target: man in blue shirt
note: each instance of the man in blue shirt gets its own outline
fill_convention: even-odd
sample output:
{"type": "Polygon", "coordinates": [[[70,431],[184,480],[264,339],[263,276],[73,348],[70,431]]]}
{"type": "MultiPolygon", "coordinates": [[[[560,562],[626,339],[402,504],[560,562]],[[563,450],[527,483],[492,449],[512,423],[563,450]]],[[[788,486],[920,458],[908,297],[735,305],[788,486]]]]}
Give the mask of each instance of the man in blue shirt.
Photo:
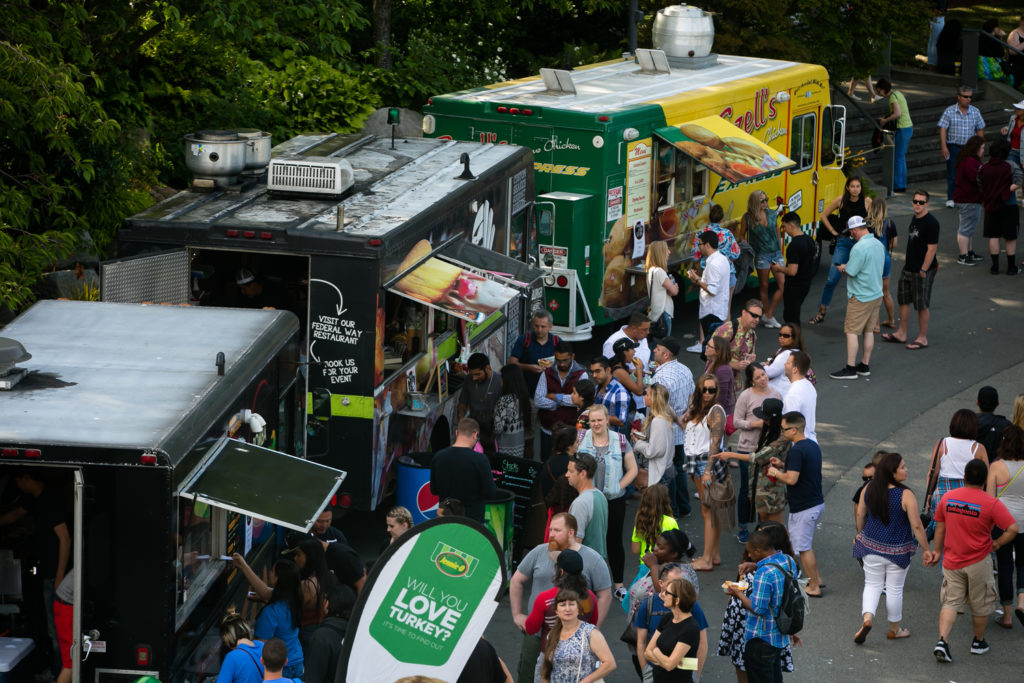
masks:
{"type": "Polygon", "coordinates": [[[881,243],[875,238],[870,225],[860,216],[852,216],[847,223],[847,230],[855,242],[850,252],[848,263],[836,266],[838,270],[848,276],[847,287],[849,298],[844,325],[846,337],[847,359],[845,367],[829,375],[834,379],[856,380],[860,376],[870,376],[869,362],[874,343],[874,330],[879,321],[879,303],[883,295],[882,277],[885,258],[885,250],[881,243]],[[857,363],[859,339],[863,335],[863,354],[861,363],[857,363]]]}
{"type": "Polygon", "coordinates": [[[632,403],[632,398],[630,394],[620,382],[612,376],[609,360],[603,356],[597,356],[592,359],[589,369],[590,376],[597,385],[596,402],[605,405],[608,411],[610,429],[614,431],[628,436],[630,427],[629,410],[632,403]]]}
{"type": "MultiPolygon", "coordinates": [[[[781,633],[776,623],[776,616],[781,606],[785,578],[782,572],[771,565],[780,566],[796,576],[798,570],[794,559],[773,547],[771,538],[767,532],[760,530],[750,534],[746,547],[749,556],[757,565],[750,596],[733,584],[728,587],[727,592],[738,600],[750,613],[747,617],[744,636],[744,662],[748,682],[753,683],[782,683],[782,652],[791,642],[790,636],[781,633]]],[[[792,639],[799,643],[799,636],[792,639]]]]}
{"type": "Polygon", "coordinates": [[[544,309],[538,309],[531,315],[531,323],[532,331],[525,332],[513,343],[508,360],[509,364],[518,365],[523,371],[531,396],[536,389],[537,384],[545,369],[553,364],[555,346],[559,343],[560,339],[557,335],[551,334],[553,323],[551,313],[544,309]]]}

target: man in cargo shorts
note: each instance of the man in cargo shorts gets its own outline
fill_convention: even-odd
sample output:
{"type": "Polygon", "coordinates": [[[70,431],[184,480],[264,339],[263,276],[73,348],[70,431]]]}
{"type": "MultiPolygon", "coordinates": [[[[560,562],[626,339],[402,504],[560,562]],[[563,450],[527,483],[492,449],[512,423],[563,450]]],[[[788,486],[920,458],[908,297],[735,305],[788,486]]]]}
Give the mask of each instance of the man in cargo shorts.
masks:
{"type": "Polygon", "coordinates": [[[874,343],[874,328],[878,324],[879,304],[883,294],[882,277],[885,255],[884,247],[874,236],[870,227],[861,216],[852,216],[847,222],[847,230],[856,242],[851,250],[848,263],[838,265],[837,269],[848,277],[847,288],[849,297],[844,325],[846,337],[847,361],[845,367],[829,375],[834,379],[856,380],[860,376],[870,376],[869,362],[874,343]],[[859,340],[863,336],[863,353],[861,362],[857,363],[859,340]]]}
{"type": "Polygon", "coordinates": [[[1003,503],[984,491],[989,467],[982,460],[973,459],[965,466],[964,475],[965,486],[947,492],[941,499],[935,511],[934,552],[924,552],[924,565],[933,566],[942,558],[943,581],[940,596],[942,605],[939,617],[939,640],[932,652],[939,663],[949,663],[953,661],[947,640],[952,630],[958,613],[966,603],[970,605],[973,627],[972,654],[984,654],[990,649],[984,635],[989,615],[994,612],[998,599],[989,554],[1013,541],[1018,531],[1016,520],[1003,503]],[[992,541],[993,525],[1005,531],[992,541]]]}

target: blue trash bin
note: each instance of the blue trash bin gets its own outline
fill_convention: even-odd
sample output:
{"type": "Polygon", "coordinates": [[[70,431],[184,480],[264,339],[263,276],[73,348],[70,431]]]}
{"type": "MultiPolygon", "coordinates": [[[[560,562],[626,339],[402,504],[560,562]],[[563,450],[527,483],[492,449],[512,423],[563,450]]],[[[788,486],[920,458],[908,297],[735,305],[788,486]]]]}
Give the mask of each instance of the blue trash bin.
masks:
{"type": "Polygon", "coordinates": [[[411,453],[399,458],[397,474],[397,504],[405,507],[410,511],[414,525],[430,519],[434,519],[437,515],[438,499],[430,490],[430,460],[433,453],[411,453]]]}

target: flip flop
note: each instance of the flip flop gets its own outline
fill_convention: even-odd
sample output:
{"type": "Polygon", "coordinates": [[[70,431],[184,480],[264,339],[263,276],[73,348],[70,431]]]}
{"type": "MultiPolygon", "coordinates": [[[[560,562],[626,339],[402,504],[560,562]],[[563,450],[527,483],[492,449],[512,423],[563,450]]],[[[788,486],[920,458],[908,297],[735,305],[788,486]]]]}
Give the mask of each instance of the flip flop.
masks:
{"type": "Polygon", "coordinates": [[[823,596],[822,592],[814,593],[806,592],[805,590],[805,593],[808,597],[813,598],[822,598],[823,596]]]}
{"type": "Polygon", "coordinates": [[[903,339],[903,340],[896,338],[893,333],[886,333],[881,335],[881,339],[883,342],[901,344],[905,344],[907,340],[903,339]]]}
{"type": "Polygon", "coordinates": [[[899,630],[894,632],[890,630],[887,634],[887,639],[899,639],[908,638],[911,634],[909,630],[905,628],[900,628],[899,630]]]}
{"type": "Polygon", "coordinates": [[[861,629],[856,633],[854,638],[854,642],[859,645],[863,644],[872,628],[871,624],[865,622],[862,625],[861,629]]]}
{"type": "Polygon", "coordinates": [[[709,572],[713,571],[713,567],[703,568],[691,565],[692,569],[696,571],[703,572],[709,572]]]}
{"type": "Polygon", "coordinates": [[[893,322],[886,321],[881,323],[881,326],[890,329],[897,329],[897,325],[893,322]]]}
{"type": "Polygon", "coordinates": [[[995,623],[1000,627],[1007,630],[1012,629],[1012,622],[1008,623],[1004,623],[1004,622],[1000,620],[996,620],[995,623]]]}
{"type": "Polygon", "coordinates": [[[1022,626],[1024,626],[1024,609],[1020,608],[1016,608],[1015,613],[1022,626]]]}
{"type": "Polygon", "coordinates": [[[920,341],[914,341],[909,343],[905,346],[909,350],[922,350],[928,348],[928,344],[919,342],[920,341]]]}

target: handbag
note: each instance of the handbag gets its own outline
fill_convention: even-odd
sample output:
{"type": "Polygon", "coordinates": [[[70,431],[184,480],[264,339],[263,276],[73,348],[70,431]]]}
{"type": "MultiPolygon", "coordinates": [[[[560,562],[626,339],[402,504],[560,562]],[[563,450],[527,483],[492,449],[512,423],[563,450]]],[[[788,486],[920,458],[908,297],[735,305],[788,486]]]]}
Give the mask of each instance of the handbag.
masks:
{"type": "Polygon", "coordinates": [[[926,489],[920,517],[923,526],[927,529],[931,523],[932,519],[932,496],[936,488],[938,479],[936,467],[939,453],[939,449],[944,439],[940,438],[934,447],[928,471],[926,489]]]}
{"type": "MultiPolygon", "coordinates": [[[[629,619],[626,627],[619,639],[635,650],[637,646],[637,630],[634,623],[634,619],[629,619]]],[[[647,606],[647,612],[649,619],[653,604],[653,593],[648,595],[646,600],[647,606]]]]}
{"type": "Polygon", "coordinates": [[[734,424],[733,414],[730,414],[727,418],[726,422],[725,429],[726,436],[730,436],[735,433],[737,429],[734,424]]]}

